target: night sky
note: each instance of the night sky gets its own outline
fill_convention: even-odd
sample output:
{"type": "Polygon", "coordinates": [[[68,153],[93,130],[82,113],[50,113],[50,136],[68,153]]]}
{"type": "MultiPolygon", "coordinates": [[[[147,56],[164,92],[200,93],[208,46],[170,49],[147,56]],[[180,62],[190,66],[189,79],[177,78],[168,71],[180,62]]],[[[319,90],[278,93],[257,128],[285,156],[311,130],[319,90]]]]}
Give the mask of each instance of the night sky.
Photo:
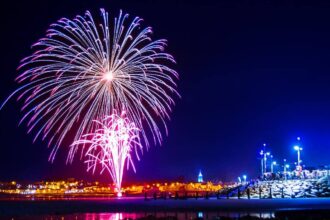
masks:
{"type": "MultiPolygon", "coordinates": [[[[304,164],[311,166],[330,164],[330,4],[318,1],[303,2],[283,1],[203,1],[189,4],[183,1],[99,1],[91,0],[21,1],[6,1],[6,6],[2,6],[0,44],[1,57],[0,62],[1,69],[0,100],[3,101],[18,85],[13,81],[17,74],[16,69],[20,60],[31,53],[30,46],[45,34],[48,25],[63,17],[71,18],[90,9],[96,18],[101,7],[107,9],[111,16],[117,15],[120,8],[132,16],[141,16],[144,20],[144,25],[152,26],[154,31],[154,39],[164,38],[168,39],[167,51],[173,54],[177,61],[176,69],[180,74],[178,89],[182,96],[177,102],[169,122],[169,135],[161,146],[152,146],[142,157],[142,161],[136,162],[137,174],[130,170],[123,181],[135,181],[175,179],[185,176],[185,180],[195,180],[201,168],[206,180],[233,180],[239,175],[246,174],[250,177],[257,176],[259,169],[258,152],[264,142],[268,143],[274,156],[279,162],[284,158],[295,162],[296,155],[292,148],[297,136],[302,137],[302,159],[304,164]]],[[[85,165],[77,157],[73,165],[65,165],[67,149],[64,145],[53,163],[48,162],[49,149],[39,140],[33,144],[33,136],[26,134],[26,125],[18,127],[19,120],[22,115],[19,109],[22,103],[17,103],[13,98],[0,113],[0,180],[33,180],[74,177],[84,179],[109,181],[107,176],[102,177],[85,173],[85,165]]]]}

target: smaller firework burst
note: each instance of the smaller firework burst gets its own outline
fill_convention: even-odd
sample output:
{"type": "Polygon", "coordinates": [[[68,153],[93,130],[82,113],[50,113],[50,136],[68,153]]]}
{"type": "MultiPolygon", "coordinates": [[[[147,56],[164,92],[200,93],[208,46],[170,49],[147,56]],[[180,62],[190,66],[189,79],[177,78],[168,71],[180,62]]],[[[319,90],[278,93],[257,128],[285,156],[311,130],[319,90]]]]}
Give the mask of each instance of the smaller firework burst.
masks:
{"type": "Polygon", "coordinates": [[[97,169],[100,169],[101,174],[105,171],[109,173],[116,187],[118,196],[122,196],[121,187],[125,163],[128,169],[131,164],[135,173],[135,167],[132,158],[132,152],[134,151],[139,160],[138,150],[142,150],[143,148],[140,141],[139,133],[140,131],[134,123],[130,122],[124,111],[119,116],[116,111],[111,115],[105,117],[102,121],[94,120],[97,128],[94,133],[84,134],[81,139],[74,142],[70,147],[75,147],[79,146],[83,148],[87,147],[85,155],[87,158],[85,162],[87,165],[87,171],[92,171],[94,174],[97,169]]]}

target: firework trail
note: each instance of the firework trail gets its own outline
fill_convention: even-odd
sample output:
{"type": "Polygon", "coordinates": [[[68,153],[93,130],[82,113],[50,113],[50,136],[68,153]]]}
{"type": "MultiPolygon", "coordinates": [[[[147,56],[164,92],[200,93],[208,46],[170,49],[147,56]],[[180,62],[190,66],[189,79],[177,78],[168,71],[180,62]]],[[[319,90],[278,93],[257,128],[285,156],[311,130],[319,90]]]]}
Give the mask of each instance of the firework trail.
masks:
{"type": "Polygon", "coordinates": [[[113,115],[107,116],[101,121],[96,120],[93,122],[99,125],[97,130],[92,133],[83,135],[81,140],[75,141],[70,147],[84,146],[88,146],[85,155],[88,159],[84,162],[87,164],[87,171],[95,172],[96,168],[100,166],[101,170],[101,175],[105,170],[109,173],[116,186],[118,192],[117,196],[121,196],[121,186],[125,162],[128,170],[130,163],[135,171],[135,169],[131,153],[134,149],[139,160],[138,151],[140,148],[141,152],[143,148],[140,141],[139,132],[140,131],[125,115],[124,111],[120,116],[115,112],[113,115]]]}
{"type": "MultiPolygon", "coordinates": [[[[0,108],[13,96],[17,96],[19,100],[25,100],[22,109],[24,115],[19,123],[26,121],[28,128],[28,133],[35,131],[35,140],[39,138],[48,140],[48,146],[53,148],[48,160],[53,161],[57,151],[70,131],[74,133],[72,142],[82,139],[82,135],[92,133],[100,128],[101,123],[91,123],[95,120],[101,122],[107,116],[113,114],[115,109],[119,111],[126,111],[127,118],[139,128],[144,145],[148,148],[149,144],[147,136],[156,144],[162,142],[161,128],[157,125],[157,121],[162,124],[167,134],[166,122],[174,102],[173,97],[179,95],[176,89],[177,72],[170,67],[176,61],[170,54],[163,52],[166,45],[166,40],[151,41],[151,27],[141,28],[141,19],[137,16],[128,23],[128,14],[121,13],[109,23],[109,14],[101,8],[101,18],[97,23],[88,10],[84,16],[77,16],[73,19],[62,18],[50,26],[45,37],[33,45],[35,52],[31,55],[22,60],[18,69],[21,73],[16,79],[21,86],[8,97],[0,108]]],[[[71,147],[69,151],[67,161],[71,162],[79,147],[71,147]]],[[[85,149],[80,147],[82,156],[85,149]]]]}

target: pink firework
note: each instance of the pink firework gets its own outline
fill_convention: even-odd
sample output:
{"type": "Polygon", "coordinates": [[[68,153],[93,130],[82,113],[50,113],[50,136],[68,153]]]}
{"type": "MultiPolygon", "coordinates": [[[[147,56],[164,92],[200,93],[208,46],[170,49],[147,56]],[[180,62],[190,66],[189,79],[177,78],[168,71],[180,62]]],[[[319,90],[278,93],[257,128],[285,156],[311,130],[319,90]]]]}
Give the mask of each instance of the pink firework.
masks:
{"type": "MultiPolygon", "coordinates": [[[[100,19],[94,18],[88,10],[83,16],[79,15],[72,19],[63,18],[51,25],[46,35],[33,45],[34,53],[22,60],[19,68],[20,74],[16,79],[20,86],[5,100],[0,109],[4,106],[9,99],[17,95],[17,100],[25,100],[22,108],[23,116],[20,123],[27,122],[28,132],[35,132],[35,140],[39,138],[43,140],[48,140],[48,146],[53,148],[48,160],[53,161],[59,148],[65,145],[63,140],[71,135],[73,142],[81,139],[83,134],[94,132],[99,127],[92,120],[102,120],[116,110],[120,112],[125,110],[127,116],[140,130],[140,136],[144,146],[148,149],[150,138],[155,145],[162,142],[161,130],[167,131],[166,122],[170,117],[170,113],[174,104],[174,97],[180,96],[176,90],[176,82],[179,75],[172,67],[175,62],[173,56],[165,52],[166,39],[152,40],[152,27],[143,27],[141,18],[137,17],[130,19],[128,14],[120,12],[118,16],[113,18],[102,8],[100,19]]],[[[77,152],[75,148],[71,148],[68,154],[67,162],[72,162],[77,152]]]]}
{"type": "Polygon", "coordinates": [[[139,132],[141,132],[134,122],[130,122],[124,111],[119,116],[116,112],[110,116],[106,116],[102,121],[94,120],[94,121],[99,127],[95,132],[83,135],[81,139],[74,142],[71,147],[75,148],[79,146],[87,148],[85,155],[87,158],[85,162],[87,165],[87,171],[91,171],[94,173],[99,167],[101,175],[106,170],[110,175],[117,188],[117,195],[121,197],[121,187],[125,163],[128,170],[130,163],[135,171],[135,168],[131,154],[133,150],[139,160],[138,151],[140,148],[141,152],[143,148],[140,142],[139,132]]]}

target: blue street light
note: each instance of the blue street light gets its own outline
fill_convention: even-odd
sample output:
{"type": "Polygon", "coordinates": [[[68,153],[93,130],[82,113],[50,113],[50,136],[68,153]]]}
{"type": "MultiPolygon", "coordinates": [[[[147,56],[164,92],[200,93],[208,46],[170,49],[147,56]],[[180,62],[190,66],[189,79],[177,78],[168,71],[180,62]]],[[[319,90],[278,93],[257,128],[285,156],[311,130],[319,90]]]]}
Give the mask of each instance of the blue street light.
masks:
{"type": "MultiPolygon", "coordinates": [[[[270,152],[266,152],[265,149],[263,150],[260,151],[260,155],[263,156],[261,160],[261,167],[262,175],[267,172],[267,157],[271,156],[270,155],[270,152]]],[[[264,142],[263,147],[265,148],[266,144],[264,142]]]]}
{"type": "Polygon", "coordinates": [[[263,156],[261,159],[261,175],[265,174],[264,173],[264,157],[263,154],[264,156],[264,151],[262,149],[260,152],[260,156],[263,156]]]}
{"type": "Polygon", "coordinates": [[[294,146],[294,150],[298,151],[297,152],[297,167],[300,167],[301,160],[300,157],[300,151],[304,149],[300,147],[300,143],[301,137],[298,136],[297,139],[298,144],[294,146]]]}
{"type": "Polygon", "coordinates": [[[274,160],[271,164],[271,172],[272,174],[274,170],[274,166],[278,165],[277,164],[276,160],[275,162],[274,160]]]}
{"type": "Polygon", "coordinates": [[[264,175],[265,171],[264,160],[265,160],[265,156],[264,153],[265,155],[266,143],[263,143],[263,150],[260,151],[260,156],[262,156],[261,161],[261,176],[264,175]]]}
{"type": "Polygon", "coordinates": [[[243,175],[244,183],[246,183],[247,177],[247,175],[243,175]]]}
{"type": "Polygon", "coordinates": [[[295,145],[294,148],[295,151],[296,149],[297,153],[297,166],[300,166],[300,161],[301,163],[300,156],[300,151],[304,149],[300,147],[301,146],[295,145]]]}
{"type": "Polygon", "coordinates": [[[290,165],[289,164],[285,164],[284,167],[284,173],[285,181],[287,178],[287,169],[289,169],[290,165]]]}

